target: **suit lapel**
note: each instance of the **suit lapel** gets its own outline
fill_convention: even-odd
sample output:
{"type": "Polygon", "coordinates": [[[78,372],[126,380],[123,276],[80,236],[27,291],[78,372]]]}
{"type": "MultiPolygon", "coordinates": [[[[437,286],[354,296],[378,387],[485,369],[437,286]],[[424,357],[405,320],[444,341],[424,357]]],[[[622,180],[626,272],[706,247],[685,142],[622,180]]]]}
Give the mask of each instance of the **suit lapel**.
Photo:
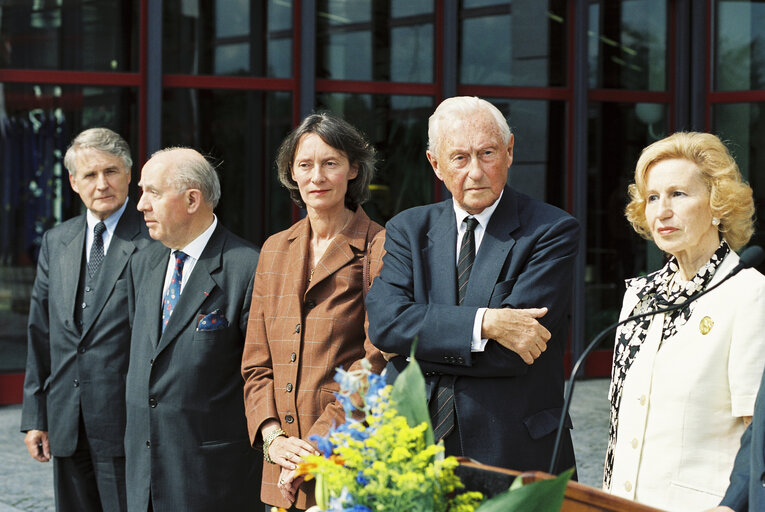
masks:
{"type": "Polygon", "coordinates": [[[223,226],[219,223],[194,267],[192,273],[183,289],[182,293],[166,327],[159,341],[157,352],[161,351],[187,327],[190,322],[196,322],[196,313],[217,285],[213,275],[221,266],[226,237],[223,226]]]}
{"type": "Polygon", "coordinates": [[[140,227],[137,216],[130,211],[126,209],[119,221],[112,237],[106,257],[98,274],[98,285],[93,300],[94,314],[90,316],[90,322],[83,326],[83,338],[89,331],[112,292],[119,277],[122,273],[131,255],[135,250],[134,238],[140,233],[140,227]]]}
{"type": "Polygon", "coordinates": [[[306,262],[310,240],[310,236],[308,219],[304,218],[292,227],[288,239],[290,243],[287,256],[287,269],[286,274],[291,277],[286,285],[289,289],[283,291],[282,295],[289,295],[290,291],[295,297],[299,297],[303,296],[302,291],[307,289],[307,274],[310,264],[306,262]]]}
{"type": "Polygon", "coordinates": [[[148,327],[145,331],[149,333],[150,340],[152,347],[156,347],[158,343],[160,334],[161,316],[163,288],[170,252],[165,246],[157,242],[149,249],[143,249],[154,251],[148,259],[148,270],[145,275],[141,277],[141,284],[137,298],[144,306],[136,308],[141,313],[137,313],[134,322],[143,323],[148,327]]]}
{"type": "Polygon", "coordinates": [[[490,219],[479,248],[466,290],[464,305],[482,307],[488,304],[509,252],[515,244],[515,239],[511,236],[512,232],[520,226],[517,210],[517,205],[511,189],[505,187],[502,198],[490,219]]]}
{"type": "Polygon", "coordinates": [[[355,254],[353,248],[362,253],[366,248],[366,236],[370,221],[361,208],[357,208],[352,220],[346,228],[331,241],[315,270],[306,292],[326,278],[354,260],[355,254]]]}
{"type": "Polygon", "coordinates": [[[429,240],[424,256],[426,263],[426,268],[430,269],[429,282],[427,283],[431,299],[437,302],[449,304],[456,304],[457,300],[456,259],[456,238],[457,234],[456,219],[451,200],[442,202],[442,212],[427,235],[429,240]]]}
{"type": "Polygon", "coordinates": [[[83,259],[85,243],[85,232],[86,226],[85,215],[82,215],[79,222],[73,223],[70,230],[66,235],[62,236],[62,244],[64,245],[63,256],[59,262],[62,279],[62,289],[66,294],[60,299],[64,301],[65,309],[74,318],[75,305],[78,283],[83,259]]]}

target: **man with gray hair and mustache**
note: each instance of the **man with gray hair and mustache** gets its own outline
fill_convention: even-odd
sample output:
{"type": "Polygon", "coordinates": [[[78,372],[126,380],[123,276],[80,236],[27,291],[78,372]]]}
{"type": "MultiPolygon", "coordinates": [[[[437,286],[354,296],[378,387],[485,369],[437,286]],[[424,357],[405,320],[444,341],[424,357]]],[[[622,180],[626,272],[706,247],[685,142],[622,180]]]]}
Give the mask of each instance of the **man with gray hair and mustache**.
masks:
{"type": "Polygon", "coordinates": [[[225,229],[213,213],[221,195],[217,171],[199,152],[186,148],[171,148],[156,152],[143,168],[139,185],[143,192],[137,208],[142,212],[151,237],[160,242],[150,247],[132,262],[129,280],[129,306],[132,329],[130,364],[127,380],[127,427],[125,440],[129,510],[166,512],[263,510],[258,497],[263,459],[251,448],[245,414],[240,366],[259,250],[225,229]]]}
{"type": "Polygon", "coordinates": [[[132,161],[128,144],[117,133],[105,128],[91,128],[79,134],[66,152],[64,163],[69,172],[69,183],[85,205],[86,212],[51,229],[44,235],[31,300],[28,327],[28,349],[21,426],[30,456],[43,463],[53,458],[56,510],[61,511],[125,511],[126,505],[124,440],[125,422],[125,381],[129,356],[130,336],[128,324],[126,279],[130,259],[151,242],[140,216],[128,199],[132,161]]]}

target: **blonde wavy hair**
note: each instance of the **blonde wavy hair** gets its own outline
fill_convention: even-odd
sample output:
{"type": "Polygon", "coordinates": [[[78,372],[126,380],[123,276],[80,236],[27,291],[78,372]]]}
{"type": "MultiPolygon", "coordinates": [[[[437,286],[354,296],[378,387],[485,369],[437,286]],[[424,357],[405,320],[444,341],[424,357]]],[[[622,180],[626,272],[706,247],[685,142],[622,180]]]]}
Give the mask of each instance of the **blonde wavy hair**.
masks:
{"type": "Polygon", "coordinates": [[[635,168],[634,184],[629,185],[628,190],[631,200],[626,207],[625,214],[627,219],[638,234],[650,240],[652,236],[645,216],[646,198],[646,176],[651,167],[661,161],[671,159],[685,159],[695,164],[710,193],[710,208],[712,215],[721,220],[717,229],[733,250],[737,250],[747,244],[754,231],[754,216],[755,212],[752,189],[743,179],[737,164],[722,141],[716,136],[708,133],[690,132],[677,132],[644,148],[635,168]]]}

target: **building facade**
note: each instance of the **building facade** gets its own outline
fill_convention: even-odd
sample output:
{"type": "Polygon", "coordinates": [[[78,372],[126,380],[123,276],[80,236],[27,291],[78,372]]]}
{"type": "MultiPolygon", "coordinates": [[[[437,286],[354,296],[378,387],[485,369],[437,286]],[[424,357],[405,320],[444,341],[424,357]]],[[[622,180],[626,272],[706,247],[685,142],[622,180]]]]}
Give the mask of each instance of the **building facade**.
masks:
{"type": "MultiPolygon", "coordinates": [[[[80,212],[80,202],[70,189],[62,163],[63,153],[74,134],[89,127],[106,126],[124,135],[134,152],[132,197],[136,199],[140,167],[155,149],[175,145],[194,146],[218,161],[224,195],[216,214],[235,232],[257,244],[301,216],[276,178],[274,159],[279,142],[306,114],[325,109],[343,116],[366,133],[381,154],[368,213],[381,223],[403,209],[447,197],[425,159],[428,116],[444,97],[473,94],[490,100],[507,115],[517,143],[509,181],[517,189],[569,211],[583,222],[584,232],[576,274],[571,346],[575,356],[594,334],[617,318],[625,278],[654,270],[663,263],[660,251],[634,234],[622,214],[635,163],[642,147],[677,130],[713,131],[727,141],[755,193],[758,212],[765,212],[765,111],[765,15],[765,2],[738,0],[7,0],[0,0],[0,275],[0,356],[0,374],[23,372],[27,310],[41,235],[48,228],[80,212]]],[[[610,354],[606,343],[589,368],[591,374],[608,373],[610,354]]],[[[760,222],[754,243],[765,244],[765,229],[760,222]]]]}

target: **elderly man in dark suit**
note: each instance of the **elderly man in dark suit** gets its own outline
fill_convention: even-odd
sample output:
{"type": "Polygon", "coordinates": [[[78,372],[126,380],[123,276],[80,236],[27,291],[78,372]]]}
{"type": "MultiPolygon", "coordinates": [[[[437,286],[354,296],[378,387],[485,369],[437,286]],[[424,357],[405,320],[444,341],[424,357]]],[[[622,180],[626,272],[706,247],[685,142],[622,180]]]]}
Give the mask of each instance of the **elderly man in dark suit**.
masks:
{"type": "MultiPolygon", "coordinates": [[[[577,221],[564,212],[515,191],[506,185],[508,170],[512,162],[514,139],[504,117],[492,104],[478,98],[459,97],[445,100],[430,118],[428,159],[436,175],[451,192],[452,198],[440,203],[406,210],[388,221],[382,271],[367,296],[370,340],[382,351],[394,356],[387,367],[393,376],[405,365],[413,339],[418,339],[416,356],[425,374],[431,398],[429,404],[436,438],[443,438],[447,455],[464,455],[484,463],[520,470],[546,469],[549,464],[563,399],[563,353],[567,339],[574,258],[578,248],[579,230],[577,221]]],[[[567,431],[559,468],[574,466],[573,447],[567,431]]]]}
{"type": "Polygon", "coordinates": [[[130,511],[232,511],[264,509],[258,498],[263,457],[251,448],[246,422],[240,368],[258,252],[251,244],[233,235],[219,223],[213,211],[220,197],[220,185],[216,171],[202,155],[191,149],[175,148],[158,152],[144,165],[139,185],[143,192],[137,208],[142,212],[151,237],[162,243],[151,246],[132,262],[130,288],[132,332],[130,364],[127,381],[127,424],[126,439],[128,506],[130,511]]]}
{"type": "Polygon", "coordinates": [[[741,443],[730,478],[730,484],[720,506],[712,510],[719,512],[732,511],[736,512],[761,511],[765,510],[765,371],[762,378],[756,400],[753,418],[743,435],[741,439],[741,443]]]}
{"type": "Polygon", "coordinates": [[[28,329],[28,349],[21,426],[29,453],[43,463],[53,458],[56,507],[59,511],[126,510],[124,439],[125,423],[125,379],[128,365],[130,336],[128,326],[126,277],[131,256],[151,242],[140,216],[127,198],[132,162],[128,145],[119,135],[105,128],[93,128],[82,132],[74,139],[64,158],[71,185],[86,207],[86,213],[53,228],[44,235],[31,299],[28,329]]]}

